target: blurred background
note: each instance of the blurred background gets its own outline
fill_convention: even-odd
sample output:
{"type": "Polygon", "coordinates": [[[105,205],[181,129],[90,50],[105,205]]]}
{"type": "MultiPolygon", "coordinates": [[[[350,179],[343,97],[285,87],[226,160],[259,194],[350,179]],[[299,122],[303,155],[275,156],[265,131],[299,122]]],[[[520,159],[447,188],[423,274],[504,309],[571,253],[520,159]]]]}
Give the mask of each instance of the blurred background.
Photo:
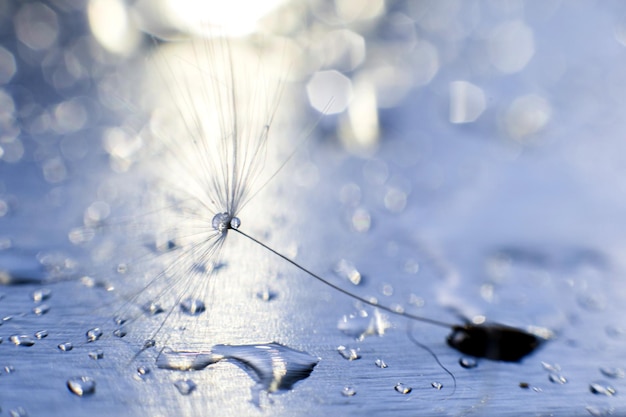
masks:
{"type": "Polygon", "coordinates": [[[619,415],[624,413],[625,271],[624,205],[626,78],[626,9],[618,1],[309,1],[221,2],[183,1],[5,1],[0,4],[0,278],[0,415],[206,415],[287,415],[419,413],[429,415],[619,415]],[[169,220],[173,204],[154,172],[165,178],[162,131],[182,142],[189,133],[176,128],[192,86],[179,83],[172,66],[181,61],[197,73],[194,41],[210,42],[217,38],[232,44],[233,60],[219,62],[235,74],[263,63],[259,75],[283,89],[270,130],[266,173],[280,172],[241,212],[242,229],[352,292],[413,313],[450,322],[490,320],[523,327],[549,328],[556,336],[519,365],[467,358],[445,345],[446,330],[417,324],[412,331],[456,377],[456,384],[431,356],[408,339],[404,320],[377,312],[316,283],[271,254],[236,235],[228,237],[223,256],[205,285],[180,279],[168,268],[179,256],[160,250],[186,226],[169,220]],[[241,361],[221,362],[198,372],[156,368],[155,359],[163,346],[204,353],[217,344],[263,344],[275,341],[320,360],[310,375],[285,392],[267,393],[255,352],[247,369],[241,361]],[[168,318],[156,339],[157,347],[134,357],[163,319],[147,314],[129,324],[126,337],[113,337],[115,312],[156,298],[150,282],[165,271],[163,286],[182,281],[178,291],[199,294],[208,307],[205,315],[189,316],[165,302],[168,318]],[[80,395],[66,386],[73,377],[93,377],[95,393],[80,395]],[[105,335],[90,343],[86,333],[99,326],[105,335]],[[181,391],[180,380],[194,380],[194,392],[181,391]],[[155,198],[165,200],[155,213],[146,202],[155,198]],[[260,401],[253,400],[261,383],[260,401]]]}

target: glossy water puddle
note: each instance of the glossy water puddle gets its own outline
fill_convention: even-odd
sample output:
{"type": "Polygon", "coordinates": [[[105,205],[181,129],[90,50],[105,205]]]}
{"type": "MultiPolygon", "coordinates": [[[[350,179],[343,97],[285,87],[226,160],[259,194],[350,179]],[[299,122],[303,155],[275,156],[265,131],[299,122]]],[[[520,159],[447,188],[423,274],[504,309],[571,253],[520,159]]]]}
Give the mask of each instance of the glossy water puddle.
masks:
{"type": "MultiPolygon", "coordinates": [[[[243,345],[215,345],[210,351],[177,351],[165,348],[158,357],[156,363],[158,367],[162,369],[182,371],[200,371],[213,364],[223,361],[231,362],[243,369],[256,383],[252,390],[252,402],[259,407],[261,391],[271,393],[291,390],[298,381],[308,378],[320,359],[312,356],[305,352],[299,351],[277,343],[269,343],[265,344],[243,345]]],[[[192,380],[185,380],[184,388],[194,384],[192,380]]],[[[181,390],[182,381],[177,381],[177,389],[181,390]]],[[[192,390],[184,389],[185,393],[189,394],[192,390]]]]}

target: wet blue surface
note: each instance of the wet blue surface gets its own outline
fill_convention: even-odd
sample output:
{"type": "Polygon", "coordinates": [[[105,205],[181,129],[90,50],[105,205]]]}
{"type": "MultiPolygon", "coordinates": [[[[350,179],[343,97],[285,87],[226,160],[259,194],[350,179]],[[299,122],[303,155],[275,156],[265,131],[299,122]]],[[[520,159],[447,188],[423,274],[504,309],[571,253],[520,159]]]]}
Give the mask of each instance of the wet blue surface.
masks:
{"type": "MultiPolygon", "coordinates": [[[[416,6],[394,3],[367,28],[344,24],[367,40],[367,60],[357,69],[345,69],[340,58],[320,69],[341,69],[356,83],[361,75],[378,87],[380,138],[372,149],[351,143],[346,114],[326,116],[277,177],[240,212],[241,229],[357,295],[450,323],[481,317],[522,328],[548,328],[555,337],[519,364],[478,359],[471,369],[458,363],[464,356],[446,345],[447,330],[418,323],[409,330],[455,377],[455,382],[428,353],[410,341],[405,320],[360,304],[322,285],[233,231],[227,236],[220,261],[169,243],[172,236],[153,236],[179,207],[190,213],[198,206],[166,201],[156,213],[146,202],[156,196],[173,196],[152,175],[164,159],[148,145],[133,153],[137,131],[148,144],[147,117],[132,101],[151,101],[151,95],[132,97],[147,76],[143,48],[125,58],[85,47],[84,10],[50,6],[59,22],[81,17],[81,24],[64,26],[53,45],[33,53],[18,36],[18,4],[0,9],[4,47],[15,55],[19,71],[0,88],[2,95],[11,97],[16,111],[0,110],[0,278],[11,285],[0,286],[0,416],[22,407],[29,415],[207,415],[379,415],[420,413],[426,415],[619,415],[626,412],[624,368],[626,287],[624,283],[624,144],[625,38],[620,3],[489,3],[440,2],[416,6]],[[274,377],[254,377],[239,359],[217,362],[195,372],[158,368],[156,359],[163,348],[203,353],[218,345],[255,346],[274,342],[320,361],[309,375],[287,390],[259,389],[259,381],[279,381],[281,363],[245,351],[274,377]],[[481,88],[486,108],[474,122],[452,123],[450,85],[461,79],[481,88]],[[197,296],[207,307],[200,315],[188,315],[179,305],[186,296],[197,296]],[[532,34],[533,56],[516,71],[529,38],[518,38],[521,21],[532,34]],[[93,394],[80,396],[68,389],[68,381],[85,383],[85,376],[96,382],[93,394]],[[383,80],[411,80],[382,88],[376,71],[389,66],[397,70],[383,80]],[[346,279],[339,265],[352,265],[363,276],[358,286],[346,279]],[[161,303],[163,311],[155,315],[142,309],[149,300],[161,303]],[[70,52],[83,66],[74,67],[58,57],[70,52]],[[78,97],[81,105],[69,111],[57,106],[78,97]],[[103,336],[90,343],[85,333],[101,327],[103,336]],[[509,39],[510,58],[493,42],[509,39]],[[14,344],[11,336],[25,336],[35,343],[14,344]],[[338,354],[339,345],[357,354],[338,354]],[[436,65],[426,51],[437,50],[436,65]],[[49,298],[35,292],[49,288],[49,298]],[[152,338],[156,346],[141,349],[152,338]],[[73,350],[57,347],[69,341],[73,350]]],[[[296,97],[304,95],[304,87],[296,85],[279,110],[266,164],[276,168],[314,121],[297,113],[296,97]]],[[[338,27],[321,8],[312,7],[329,32],[338,27]]],[[[195,228],[174,227],[182,235],[195,228]]],[[[39,8],[32,16],[49,16],[39,8]]],[[[147,40],[145,50],[157,47],[147,40]]]]}

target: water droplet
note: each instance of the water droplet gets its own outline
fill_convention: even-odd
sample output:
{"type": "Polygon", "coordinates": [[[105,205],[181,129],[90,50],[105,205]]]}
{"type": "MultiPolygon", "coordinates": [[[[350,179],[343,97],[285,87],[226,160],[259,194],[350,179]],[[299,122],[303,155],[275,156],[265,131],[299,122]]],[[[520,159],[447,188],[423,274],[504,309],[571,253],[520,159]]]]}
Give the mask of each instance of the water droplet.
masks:
{"type": "Polygon", "coordinates": [[[277,293],[276,292],[266,288],[256,293],[256,297],[261,300],[267,302],[271,301],[277,297],[277,293]]]}
{"type": "Polygon", "coordinates": [[[210,352],[194,352],[174,351],[166,347],[159,355],[156,362],[158,367],[162,369],[177,370],[200,370],[205,368],[209,365],[217,362],[224,357],[214,355],[210,352]]]}
{"type": "Polygon", "coordinates": [[[9,416],[12,417],[28,417],[28,414],[26,410],[22,407],[17,407],[17,408],[9,410],[9,416]]]}
{"type": "Polygon", "coordinates": [[[435,381],[433,381],[432,383],[431,381],[431,386],[436,389],[439,390],[441,390],[443,388],[443,384],[439,382],[435,381]]]}
{"type": "Polygon", "coordinates": [[[67,386],[69,390],[73,393],[78,396],[84,396],[93,394],[95,392],[96,384],[94,379],[90,377],[84,376],[77,376],[79,377],[74,377],[67,380],[67,386]]]}
{"type": "Polygon", "coordinates": [[[196,388],[196,385],[192,380],[188,379],[178,379],[174,384],[175,386],[182,395],[188,395],[192,393],[196,388]]]}
{"type": "Polygon", "coordinates": [[[542,361],[541,364],[543,369],[549,372],[554,373],[558,373],[562,370],[561,369],[560,365],[556,364],[552,364],[545,362],[542,361]]]}
{"type": "Polygon", "coordinates": [[[590,391],[594,394],[599,395],[614,396],[617,392],[615,388],[603,382],[594,382],[589,385],[590,391]]]}
{"type": "Polygon", "coordinates": [[[464,357],[460,357],[459,362],[460,366],[467,369],[471,369],[477,367],[478,364],[476,360],[472,358],[464,357]]]}
{"type": "Polygon", "coordinates": [[[3,339],[1,336],[0,339],[0,345],[3,341],[3,339]]]}
{"type": "Polygon", "coordinates": [[[126,330],[122,329],[117,329],[113,331],[113,335],[116,337],[121,338],[127,335],[127,334],[126,330]]]}
{"type": "Polygon", "coordinates": [[[334,271],[338,276],[349,281],[354,285],[359,285],[363,279],[361,274],[352,262],[342,259],[335,265],[334,271]]]}
{"type": "Polygon", "coordinates": [[[103,350],[97,349],[99,350],[92,351],[88,353],[88,355],[91,359],[96,360],[102,359],[104,357],[104,353],[103,350]]]}
{"type": "Polygon", "coordinates": [[[48,335],[48,331],[46,330],[41,330],[39,331],[38,331],[34,334],[35,338],[40,339],[46,338],[48,335]]]}
{"type": "Polygon", "coordinates": [[[532,386],[532,390],[535,392],[542,392],[542,389],[539,387],[535,387],[537,386],[533,387],[532,386]]]}
{"type": "Polygon", "coordinates": [[[397,383],[394,387],[394,389],[395,391],[405,395],[410,393],[412,390],[412,388],[402,383],[397,383]]]}
{"type": "Polygon", "coordinates": [[[46,300],[50,297],[52,293],[51,289],[45,288],[35,290],[32,294],[32,298],[34,302],[40,302],[46,300]]]}
{"type": "Polygon", "coordinates": [[[374,362],[376,366],[383,369],[388,367],[388,366],[384,360],[380,359],[376,359],[376,361],[374,362]]]}
{"type": "Polygon", "coordinates": [[[50,310],[50,306],[46,304],[40,304],[42,305],[35,306],[32,310],[35,315],[40,316],[46,314],[50,310]]]}
{"type": "Polygon", "coordinates": [[[230,227],[233,229],[237,229],[239,228],[241,224],[241,220],[237,217],[232,217],[231,221],[230,222],[230,227]]]}
{"type": "Polygon", "coordinates": [[[219,213],[214,216],[212,220],[212,227],[218,232],[223,234],[227,232],[227,230],[233,226],[233,224],[237,226],[235,229],[239,227],[241,222],[239,220],[232,222],[236,218],[225,212],[223,213],[219,213]]]}
{"type": "Polygon", "coordinates": [[[57,346],[59,350],[64,351],[71,351],[73,348],[73,344],[70,342],[65,342],[63,343],[62,343],[57,346]]]}
{"type": "Polygon", "coordinates": [[[591,406],[587,406],[586,409],[589,413],[591,415],[594,417],[603,417],[610,416],[614,415],[614,411],[616,411],[611,407],[606,408],[602,408],[591,406]]]}
{"type": "Polygon", "coordinates": [[[136,379],[143,380],[144,380],[147,378],[151,371],[150,368],[145,367],[143,366],[139,366],[136,371],[136,379]]]}
{"type": "Polygon", "coordinates": [[[128,267],[126,264],[122,263],[118,264],[118,265],[116,270],[118,274],[124,274],[128,272],[128,267]]]}
{"type": "Polygon", "coordinates": [[[152,302],[147,302],[142,306],[142,310],[147,314],[153,316],[164,312],[164,310],[158,303],[152,302]]]}
{"type": "Polygon", "coordinates": [[[117,326],[120,326],[126,323],[127,321],[128,320],[124,317],[120,316],[117,316],[113,318],[114,322],[117,326]]]}
{"type": "Polygon", "coordinates": [[[3,368],[5,373],[7,374],[11,374],[15,372],[15,367],[11,365],[8,365],[3,368]]]}
{"type": "Polygon", "coordinates": [[[562,385],[568,382],[566,378],[560,374],[552,373],[550,373],[548,377],[551,382],[553,383],[562,385]]]}
{"type": "Polygon", "coordinates": [[[338,353],[345,359],[350,361],[357,360],[361,358],[361,356],[358,351],[358,349],[350,348],[348,348],[342,345],[337,348],[338,353]]]}
{"type": "Polygon", "coordinates": [[[99,339],[103,334],[102,330],[100,328],[96,327],[96,328],[89,329],[86,333],[87,341],[89,342],[93,342],[99,339]]]}
{"type": "Polygon", "coordinates": [[[621,379],[626,377],[626,373],[623,368],[611,367],[602,367],[601,366],[600,371],[604,376],[615,379],[621,379]]]}
{"type": "Polygon", "coordinates": [[[181,310],[185,313],[193,316],[198,315],[205,311],[206,309],[204,302],[198,299],[188,298],[182,300],[180,304],[181,310]]]}
{"type": "Polygon", "coordinates": [[[21,346],[27,346],[25,347],[33,346],[35,343],[33,339],[29,336],[27,335],[13,335],[9,337],[10,341],[16,345],[21,346]]]}
{"type": "Polygon", "coordinates": [[[384,335],[386,330],[392,326],[385,315],[381,314],[379,310],[374,310],[373,314],[370,316],[367,311],[363,310],[356,314],[345,315],[338,321],[337,328],[345,334],[359,340],[363,340],[366,336],[375,335],[381,336],[384,335]]]}
{"type": "Polygon", "coordinates": [[[144,343],[142,350],[143,348],[144,350],[155,346],[156,345],[156,341],[153,339],[147,339],[144,343]]]}
{"type": "Polygon", "coordinates": [[[342,388],[341,394],[346,397],[350,397],[356,395],[356,391],[354,388],[347,386],[346,386],[342,388]]]}

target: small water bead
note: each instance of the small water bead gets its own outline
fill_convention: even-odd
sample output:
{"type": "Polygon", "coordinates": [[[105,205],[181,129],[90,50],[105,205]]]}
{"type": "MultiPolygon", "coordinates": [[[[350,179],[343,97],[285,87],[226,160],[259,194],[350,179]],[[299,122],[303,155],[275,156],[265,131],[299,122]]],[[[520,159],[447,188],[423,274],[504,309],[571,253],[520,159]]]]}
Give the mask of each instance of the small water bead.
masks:
{"type": "Polygon", "coordinates": [[[556,364],[552,364],[545,362],[542,361],[541,364],[543,369],[549,372],[554,373],[558,373],[562,370],[561,369],[560,365],[556,364]]]}
{"type": "Polygon", "coordinates": [[[52,290],[47,288],[43,288],[35,290],[31,295],[33,300],[33,301],[38,303],[43,301],[46,300],[51,297],[52,293],[52,290]]]}
{"type": "Polygon", "coordinates": [[[164,312],[164,310],[158,303],[152,302],[146,302],[142,307],[142,311],[147,314],[153,316],[164,312]]]}
{"type": "Polygon", "coordinates": [[[358,349],[350,348],[348,348],[342,345],[337,348],[338,353],[345,359],[350,361],[357,360],[361,358],[361,356],[358,351],[358,349]]]}
{"type": "Polygon", "coordinates": [[[459,362],[460,366],[467,369],[471,369],[477,367],[478,364],[476,360],[472,358],[464,357],[460,357],[459,362]]]}
{"type": "Polygon", "coordinates": [[[47,330],[41,330],[39,331],[38,331],[34,334],[35,338],[40,339],[46,338],[48,335],[49,334],[47,330]]]}
{"type": "Polygon", "coordinates": [[[604,376],[615,379],[621,379],[626,377],[626,372],[621,368],[616,368],[602,367],[601,366],[600,371],[604,376]]]}
{"type": "Polygon", "coordinates": [[[128,320],[124,317],[120,316],[117,316],[113,318],[114,322],[117,326],[120,326],[126,323],[127,321],[128,320]]]}
{"type": "Polygon", "coordinates": [[[9,338],[12,343],[13,343],[18,346],[22,346],[29,347],[34,345],[35,343],[33,339],[30,336],[26,335],[13,335],[9,338]]]}
{"type": "Polygon", "coordinates": [[[73,344],[70,342],[66,342],[62,343],[57,346],[59,350],[66,352],[67,351],[71,351],[73,348],[73,344]]]}
{"type": "Polygon", "coordinates": [[[99,339],[100,339],[103,334],[102,330],[100,328],[96,327],[91,329],[86,332],[87,341],[89,342],[93,342],[99,339]]]}
{"type": "Polygon", "coordinates": [[[151,372],[150,368],[148,368],[144,366],[139,366],[136,371],[136,377],[141,380],[145,380],[151,372]]]}
{"type": "Polygon", "coordinates": [[[198,299],[186,298],[180,302],[180,307],[183,312],[189,315],[195,316],[200,314],[206,310],[204,302],[198,299]]]}
{"type": "Polygon", "coordinates": [[[9,416],[12,417],[28,417],[28,414],[26,410],[22,407],[17,407],[17,408],[9,410],[9,416]]]}
{"type": "Polygon", "coordinates": [[[79,377],[74,377],[67,380],[67,386],[70,391],[74,394],[78,396],[86,396],[95,393],[96,385],[95,381],[93,378],[86,376],[77,376],[79,377]]]}
{"type": "Polygon", "coordinates": [[[615,411],[612,407],[602,408],[590,406],[586,406],[588,407],[584,408],[588,411],[591,416],[596,417],[602,417],[615,415],[615,411]]]}
{"type": "Polygon", "coordinates": [[[3,341],[3,339],[1,336],[0,339],[0,345],[3,341]]]}
{"type": "Polygon", "coordinates": [[[603,382],[592,382],[589,387],[591,392],[594,394],[598,395],[613,396],[617,394],[617,392],[615,388],[603,382]]]}
{"type": "Polygon", "coordinates": [[[146,339],[148,340],[144,341],[144,345],[143,345],[142,349],[146,349],[154,347],[156,345],[156,341],[153,339],[146,339]]]}
{"type": "Polygon", "coordinates": [[[230,227],[233,229],[237,229],[240,227],[241,223],[240,219],[237,217],[232,217],[231,221],[230,222],[230,227]]]}
{"type": "Polygon", "coordinates": [[[99,350],[92,351],[88,353],[88,355],[91,359],[95,360],[99,360],[103,358],[104,357],[104,353],[103,350],[97,349],[99,350]]]}
{"type": "Polygon", "coordinates": [[[397,392],[405,395],[410,393],[412,390],[412,388],[402,383],[398,383],[394,386],[394,390],[397,392]]]}
{"type": "Polygon", "coordinates": [[[346,397],[350,397],[356,395],[356,390],[353,388],[349,386],[346,386],[342,388],[341,394],[346,397]]]}
{"type": "Polygon", "coordinates": [[[11,374],[15,373],[15,367],[11,365],[8,365],[3,368],[5,374],[11,374]]]}
{"type": "Polygon", "coordinates": [[[277,296],[278,295],[276,292],[269,289],[264,289],[256,293],[256,297],[260,300],[267,302],[274,300],[277,296]]]}
{"type": "Polygon", "coordinates": [[[334,271],[338,276],[349,281],[354,285],[360,285],[362,281],[362,276],[361,274],[353,263],[345,259],[341,259],[335,266],[334,271]]]}
{"type": "Polygon", "coordinates": [[[382,369],[387,368],[388,366],[385,361],[379,358],[380,359],[376,359],[374,363],[375,363],[376,366],[382,369]]]}
{"type": "Polygon", "coordinates": [[[175,386],[182,395],[188,395],[192,393],[196,388],[197,387],[195,383],[191,380],[189,379],[178,379],[174,384],[175,386]]]}
{"type": "Polygon", "coordinates": [[[566,378],[563,375],[554,373],[550,373],[548,377],[550,381],[550,382],[561,385],[565,384],[568,382],[566,378]]]}
{"type": "Polygon", "coordinates": [[[117,329],[113,331],[113,335],[116,337],[121,338],[127,335],[127,334],[126,330],[122,329],[117,329]]]}
{"type": "Polygon", "coordinates": [[[40,316],[45,314],[49,312],[50,308],[50,306],[46,304],[41,304],[41,305],[34,307],[32,310],[35,315],[40,316]]]}
{"type": "Polygon", "coordinates": [[[439,390],[441,390],[443,388],[443,384],[439,382],[435,381],[433,381],[432,383],[431,381],[431,386],[436,389],[439,390]]]}

